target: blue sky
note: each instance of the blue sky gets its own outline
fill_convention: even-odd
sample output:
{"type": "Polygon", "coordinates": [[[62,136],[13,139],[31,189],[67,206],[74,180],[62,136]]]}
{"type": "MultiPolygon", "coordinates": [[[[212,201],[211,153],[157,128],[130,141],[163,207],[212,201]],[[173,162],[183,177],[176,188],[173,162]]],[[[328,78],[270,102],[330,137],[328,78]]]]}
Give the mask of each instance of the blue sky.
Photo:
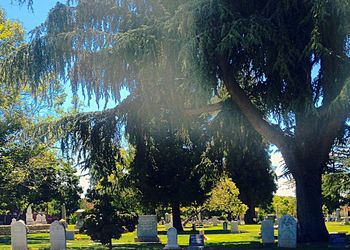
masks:
{"type": "MultiPolygon", "coordinates": [[[[26,5],[20,6],[15,3],[11,4],[11,0],[1,0],[0,7],[6,10],[7,18],[18,20],[23,26],[27,32],[44,22],[50,10],[55,6],[58,1],[54,0],[34,0],[33,10],[28,9],[26,5]]],[[[277,194],[282,195],[290,195],[294,196],[295,194],[294,188],[291,188],[283,184],[285,180],[280,179],[278,183],[279,187],[277,194]]],[[[283,159],[280,153],[275,153],[270,156],[273,166],[280,166],[283,159]]],[[[93,98],[88,106],[85,100],[85,106],[82,111],[95,111],[99,110],[93,98]]],[[[68,99],[65,104],[66,107],[69,107],[70,103],[69,97],[71,97],[71,92],[68,82],[66,88],[68,96],[68,99]]],[[[81,184],[86,190],[88,183],[88,177],[81,178],[81,184]]],[[[116,104],[110,101],[107,107],[108,109],[116,104]]],[[[100,107],[100,109],[104,107],[104,103],[102,100],[100,107]]],[[[277,174],[280,174],[281,169],[277,167],[277,174]]],[[[122,97],[127,95],[127,92],[122,93],[122,97]]],[[[66,2],[64,1],[60,1],[59,2],[66,2]]]]}

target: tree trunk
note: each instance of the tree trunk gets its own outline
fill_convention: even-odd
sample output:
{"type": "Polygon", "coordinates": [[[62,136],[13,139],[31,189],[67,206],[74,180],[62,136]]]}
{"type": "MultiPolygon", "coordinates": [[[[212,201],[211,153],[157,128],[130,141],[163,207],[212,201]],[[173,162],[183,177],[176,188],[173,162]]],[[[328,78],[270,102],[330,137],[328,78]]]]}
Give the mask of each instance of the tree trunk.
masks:
{"type": "Polygon", "coordinates": [[[108,244],[109,250],[112,250],[112,239],[110,239],[109,246],[108,244]]]}
{"type": "Polygon", "coordinates": [[[245,215],[244,216],[244,220],[245,224],[256,224],[256,222],[254,222],[253,218],[255,218],[255,208],[253,204],[252,203],[248,203],[250,204],[246,204],[248,205],[248,209],[245,215]]]}
{"type": "MultiPolygon", "coordinates": [[[[322,211],[321,177],[321,173],[295,175],[296,187],[297,204],[298,232],[298,240],[301,242],[323,242],[328,241],[328,232],[326,228],[322,211]]],[[[306,166],[300,166],[301,168],[306,169],[306,166]]]]}
{"type": "Polygon", "coordinates": [[[179,232],[183,231],[182,222],[181,224],[180,209],[180,204],[178,202],[174,202],[172,205],[172,209],[173,223],[173,228],[174,226],[177,230],[179,232]]]}

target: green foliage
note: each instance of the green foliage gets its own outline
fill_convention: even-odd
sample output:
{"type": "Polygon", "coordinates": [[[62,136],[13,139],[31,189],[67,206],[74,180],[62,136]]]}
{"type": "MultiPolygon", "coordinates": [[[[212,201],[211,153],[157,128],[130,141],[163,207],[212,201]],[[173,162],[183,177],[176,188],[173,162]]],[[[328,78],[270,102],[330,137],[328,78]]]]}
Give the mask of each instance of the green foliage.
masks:
{"type": "Polygon", "coordinates": [[[239,195],[239,191],[234,182],[226,176],[220,179],[220,180],[210,193],[210,197],[206,202],[205,207],[210,211],[216,211],[222,213],[225,217],[229,219],[234,218],[239,218],[239,216],[244,214],[248,208],[247,206],[240,201],[238,197],[239,195]]]}
{"type": "Polygon", "coordinates": [[[132,231],[135,229],[135,225],[137,221],[136,216],[121,210],[115,207],[116,202],[119,197],[115,196],[105,193],[104,194],[90,193],[90,197],[94,203],[94,207],[90,210],[84,213],[84,224],[81,230],[90,236],[92,240],[102,243],[104,245],[109,245],[111,250],[112,239],[119,239],[123,233],[132,231]]]}
{"type": "Polygon", "coordinates": [[[328,211],[334,211],[342,205],[346,205],[350,203],[350,173],[346,172],[339,172],[337,173],[331,173],[323,175],[322,183],[322,187],[323,201],[325,206],[327,207],[328,211]]]}
{"type": "Polygon", "coordinates": [[[127,182],[128,175],[126,171],[130,163],[128,159],[129,157],[126,151],[121,151],[118,155],[118,160],[115,168],[110,170],[110,174],[103,177],[98,181],[93,189],[88,191],[87,197],[89,202],[93,203],[93,208],[85,212],[83,216],[85,217],[82,230],[90,236],[92,240],[100,242],[105,245],[109,245],[111,250],[112,244],[112,239],[119,239],[123,233],[133,231],[137,222],[136,211],[137,213],[137,204],[135,201],[135,194],[130,186],[127,182]]]}
{"type": "Polygon", "coordinates": [[[296,215],[296,198],[294,197],[278,196],[274,196],[272,206],[273,204],[273,208],[277,217],[281,217],[284,215],[291,215],[295,217],[296,215]]]}

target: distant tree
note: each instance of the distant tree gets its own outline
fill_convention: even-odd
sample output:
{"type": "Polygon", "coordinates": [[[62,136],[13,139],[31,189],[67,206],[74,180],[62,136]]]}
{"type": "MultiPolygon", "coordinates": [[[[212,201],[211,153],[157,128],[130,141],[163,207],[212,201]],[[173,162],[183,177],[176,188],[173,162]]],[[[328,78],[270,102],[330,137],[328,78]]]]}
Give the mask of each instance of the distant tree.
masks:
{"type": "Polygon", "coordinates": [[[84,224],[81,231],[89,235],[93,241],[101,242],[104,245],[108,245],[109,249],[112,249],[112,239],[119,239],[123,233],[134,231],[137,220],[137,216],[123,210],[117,205],[119,203],[118,199],[121,198],[113,194],[109,194],[103,191],[103,194],[98,194],[95,190],[89,192],[89,198],[94,205],[94,207],[88,211],[84,212],[84,224]]]}
{"type": "Polygon", "coordinates": [[[322,183],[322,187],[323,201],[325,206],[327,207],[328,211],[334,211],[338,208],[343,205],[350,205],[350,172],[338,172],[336,173],[330,173],[323,175],[322,183]]]}
{"type": "Polygon", "coordinates": [[[296,216],[297,211],[296,208],[296,199],[295,197],[279,196],[274,196],[272,206],[273,204],[273,208],[277,216],[280,217],[284,215],[289,215],[296,216]]]}
{"type": "Polygon", "coordinates": [[[213,140],[213,144],[209,152],[209,157],[214,161],[216,161],[235,183],[240,191],[239,197],[242,202],[248,206],[248,210],[244,218],[246,224],[250,224],[255,223],[253,219],[255,216],[255,208],[260,207],[266,207],[272,203],[273,194],[276,190],[275,176],[269,159],[268,146],[261,136],[257,133],[254,130],[244,116],[238,111],[233,115],[228,109],[232,108],[232,104],[226,104],[224,108],[217,114],[211,123],[210,130],[213,140]],[[239,119],[240,130],[233,129],[226,124],[236,123],[239,119]]]}
{"type": "Polygon", "coordinates": [[[110,250],[112,247],[112,239],[119,239],[123,233],[134,231],[137,220],[138,205],[135,201],[136,194],[131,187],[128,179],[129,177],[128,171],[131,158],[127,151],[121,149],[116,157],[116,165],[110,168],[109,174],[102,177],[95,183],[93,189],[88,190],[87,201],[93,204],[92,208],[87,210],[84,214],[84,224],[81,230],[89,235],[92,240],[100,242],[104,245],[108,245],[110,250]]]}
{"type": "Polygon", "coordinates": [[[136,187],[141,191],[143,202],[147,208],[154,209],[156,205],[161,205],[165,207],[170,206],[172,210],[173,218],[173,226],[179,231],[183,231],[180,214],[180,207],[190,205],[194,203],[201,205],[206,198],[207,193],[211,190],[214,182],[218,175],[212,163],[203,159],[203,153],[207,147],[207,142],[203,135],[203,131],[199,124],[192,123],[191,127],[187,132],[183,131],[174,123],[170,123],[170,117],[166,118],[167,114],[159,114],[158,118],[153,119],[153,124],[148,127],[143,126],[144,131],[141,135],[133,132],[131,142],[135,142],[136,156],[132,166],[132,175],[135,180],[136,187]]]}
{"type": "Polygon", "coordinates": [[[220,179],[217,184],[210,193],[210,196],[206,202],[204,207],[210,211],[214,211],[219,212],[223,215],[230,220],[234,219],[239,218],[239,216],[244,214],[248,208],[245,204],[244,205],[238,197],[240,192],[233,181],[226,176],[220,179]]]}

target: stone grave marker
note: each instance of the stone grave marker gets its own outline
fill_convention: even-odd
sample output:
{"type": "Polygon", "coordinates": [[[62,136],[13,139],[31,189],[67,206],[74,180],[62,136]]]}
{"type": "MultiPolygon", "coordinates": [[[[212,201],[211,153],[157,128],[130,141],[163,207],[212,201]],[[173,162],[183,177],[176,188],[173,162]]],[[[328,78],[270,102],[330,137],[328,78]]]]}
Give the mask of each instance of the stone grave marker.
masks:
{"type": "Polygon", "coordinates": [[[348,210],[348,206],[345,206],[344,209],[344,225],[349,225],[349,219],[348,210]]]}
{"type": "Polygon", "coordinates": [[[218,218],[215,216],[213,216],[212,219],[213,226],[218,226],[218,218]]]}
{"type": "Polygon", "coordinates": [[[223,222],[223,230],[226,231],[228,230],[228,224],[225,220],[225,222],[223,222]]]}
{"type": "Polygon", "coordinates": [[[332,248],[346,248],[346,247],[348,243],[346,236],[346,233],[332,233],[332,231],[329,235],[329,247],[332,248]]]}
{"type": "Polygon", "coordinates": [[[36,225],[42,224],[42,223],[41,220],[42,222],[41,214],[37,214],[35,222],[36,225]]]}
{"type": "Polygon", "coordinates": [[[231,224],[231,233],[239,233],[238,226],[238,221],[232,221],[231,224]]]}
{"type": "Polygon", "coordinates": [[[181,249],[178,244],[177,232],[176,228],[172,228],[174,227],[167,229],[167,245],[162,249],[181,249]]]}
{"type": "Polygon", "coordinates": [[[12,250],[27,250],[27,229],[25,224],[23,220],[16,221],[16,219],[12,219],[11,226],[11,242],[12,250]]]}
{"type": "Polygon", "coordinates": [[[26,225],[34,225],[35,223],[33,217],[33,215],[31,205],[29,205],[26,212],[26,225]]]}
{"type": "Polygon", "coordinates": [[[138,220],[137,231],[137,236],[135,239],[136,242],[159,242],[159,239],[157,233],[157,216],[155,215],[141,215],[138,220]]]}
{"type": "Polygon", "coordinates": [[[280,220],[278,226],[278,247],[291,248],[296,248],[297,234],[297,223],[295,218],[289,215],[284,215],[280,220]]]}
{"type": "Polygon", "coordinates": [[[273,220],[267,219],[268,220],[263,220],[261,223],[261,233],[262,243],[265,244],[270,244],[274,243],[274,224],[273,220]]]}
{"type": "Polygon", "coordinates": [[[187,250],[193,250],[204,249],[204,235],[196,234],[191,234],[189,240],[189,248],[188,246],[187,250]]]}
{"type": "Polygon", "coordinates": [[[341,221],[340,209],[338,207],[336,210],[336,221],[339,222],[341,221]]]}
{"type": "Polygon", "coordinates": [[[51,250],[65,250],[66,248],[66,234],[64,226],[59,222],[56,219],[50,226],[50,238],[51,250]]]}

